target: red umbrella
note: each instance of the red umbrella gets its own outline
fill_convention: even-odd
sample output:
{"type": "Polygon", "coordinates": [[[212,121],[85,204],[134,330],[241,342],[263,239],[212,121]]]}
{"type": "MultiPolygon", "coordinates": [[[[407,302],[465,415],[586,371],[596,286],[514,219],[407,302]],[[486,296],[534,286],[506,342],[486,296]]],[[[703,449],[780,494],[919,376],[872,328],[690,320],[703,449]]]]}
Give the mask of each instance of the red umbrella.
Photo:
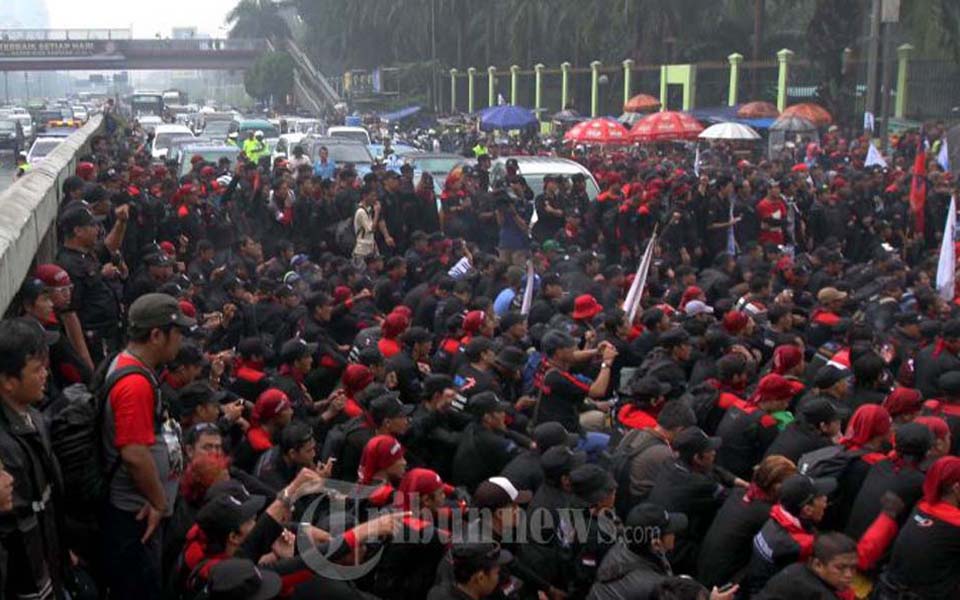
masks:
{"type": "Polygon", "coordinates": [[[633,125],[630,131],[631,138],[637,142],[652,142],[686,140],[695,140],[704,129],[698,121],[688,114],[674,111],[663,111],[654,113],[646,116],[633,125]]]}
{"type": "Polygon", "coordinates": [[[815,124],[818,128],[829,126],[832,122],[832,117],[829,112],[817,104],[809,103],[802,103],[787,107],[783,112],[781,116],[795,116],[803,118],[815,124]]]}
{"type": "Polygon", "coordinates": [[[619,122],[605,118],[597,118],[575,124],[564,136],[564,140],[579,143],[606,144],[627,144],[631,143],[629,131],[619,122]]]}
{"type": "Polygon", "coordinates": [[[658,98],[646,94],[637,94],[629,99],[625,104],[623,108],[624,112],[651,112],[649,111],[659,110],[661,104],[658,98]]]}
{"type": "Polygon", "coordinates": [[[761,101],[753,101],[741,105],[737,111],[737,116],[741,118],[753,119],[766,118],[776,118],[781,114],[775,105],[769,102],[761,101]]]}

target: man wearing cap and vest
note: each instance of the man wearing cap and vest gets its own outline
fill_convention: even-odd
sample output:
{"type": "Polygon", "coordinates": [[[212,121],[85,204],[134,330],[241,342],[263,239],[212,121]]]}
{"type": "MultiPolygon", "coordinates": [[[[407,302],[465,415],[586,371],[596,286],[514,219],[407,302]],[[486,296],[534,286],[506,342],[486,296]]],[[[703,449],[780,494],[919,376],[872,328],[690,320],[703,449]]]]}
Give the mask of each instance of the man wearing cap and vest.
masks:
{"type": "Polygon", "coordinates": [[[156,371],[158,367],[174,360],[179,351],[184,331],[196,325],[195,320],[183,314],[176,299],[166,294],[145,294],[132,303],[128,315],[128,346],[114,357],[108,368],[104,385],[108,391],[104,409],[103,446],[109,486],[109,496],[102,513],[101,524],[108,583],[113,597],[152,600],[161,597],[161,519],[170,516],[178,489],[176,474],[181,466],[172,463],[170,448],[161,428],[163,411],[156,371]]]}

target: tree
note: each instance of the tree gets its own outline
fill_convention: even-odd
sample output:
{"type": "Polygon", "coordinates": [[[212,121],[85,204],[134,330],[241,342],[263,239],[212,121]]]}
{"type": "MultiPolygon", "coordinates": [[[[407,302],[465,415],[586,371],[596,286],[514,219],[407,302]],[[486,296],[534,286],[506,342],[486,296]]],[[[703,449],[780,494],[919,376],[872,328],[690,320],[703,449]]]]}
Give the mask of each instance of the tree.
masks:
{"type": "Polygon", "coordinates": [[[286,52],[266,52],[260,56],[246,72],[244,76],[244,87],[250,96],[262,102],[267,102],[272,98],[274,102],[281,101],[292,91],[294,79],[294,61],[286,52]]]}
{"type": "Polygon", "coordinates": [[[279,14],[278,5],[272,0],[242,0],[226,15],[226,21],[231,27],[228,37],[235,38],[269,38],[282,37],[289,34],[288,27],[279,14]]]}

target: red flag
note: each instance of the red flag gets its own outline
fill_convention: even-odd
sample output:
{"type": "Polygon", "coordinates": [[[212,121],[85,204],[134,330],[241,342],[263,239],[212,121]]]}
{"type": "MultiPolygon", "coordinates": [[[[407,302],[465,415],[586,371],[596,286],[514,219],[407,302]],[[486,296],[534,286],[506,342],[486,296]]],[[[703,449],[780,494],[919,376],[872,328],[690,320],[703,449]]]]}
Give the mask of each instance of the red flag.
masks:
{"type": "Polygon", "coordinates": [[[925,211],[926,189],[926,154],[924,145],[921,138],[917,151],[913,168],[913,173],[909,197],[911,209],[914,215],[914,232],[922,235],[925,230],[925,221],[924,217],[925,211]]]}

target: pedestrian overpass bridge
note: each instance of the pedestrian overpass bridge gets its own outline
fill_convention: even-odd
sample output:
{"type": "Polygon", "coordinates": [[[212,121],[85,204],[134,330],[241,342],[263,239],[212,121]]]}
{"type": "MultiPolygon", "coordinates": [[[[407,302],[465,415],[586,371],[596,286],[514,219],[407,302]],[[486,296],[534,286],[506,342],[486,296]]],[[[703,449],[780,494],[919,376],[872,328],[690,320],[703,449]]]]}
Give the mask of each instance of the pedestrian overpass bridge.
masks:
{"type": "Polygon", "coordinates": [[[248,68],[267,47],[266,41],[259,39],[45,39],[11,39],[0,32],[0,71],[130,70],[233,70],[248,68]]]}

